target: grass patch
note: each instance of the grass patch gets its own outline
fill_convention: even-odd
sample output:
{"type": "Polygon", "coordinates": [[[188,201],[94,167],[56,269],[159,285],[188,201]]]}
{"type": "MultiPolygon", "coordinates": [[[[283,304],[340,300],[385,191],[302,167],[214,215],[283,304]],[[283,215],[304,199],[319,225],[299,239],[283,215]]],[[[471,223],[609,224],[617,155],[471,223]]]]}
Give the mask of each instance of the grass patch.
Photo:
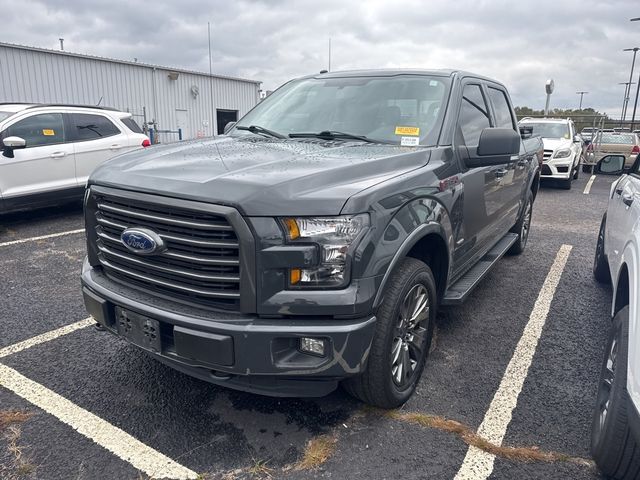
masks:
{"type": "Polygon", "coordinates": [[[334,452],[336,447],[337,438],[332,435],[321,435],[308,441],[304,451],[302,459],[294,466],[294,470],[305,470],[316,469],[328,460],[334,452]]]}
{"type": "Polygon", "coordinates": [[[10,426],[22,423],[29,419],[33,415],[30,413],[21,411],[13,410],[6,411],[4,410],[0,410],[0,433],[10,426]]]}
{"type": "Polygon", "coordinates": [[[388,417],[398,420],[458,435],[467,445],[475,447],[488,453],[509,460],[529,462],[537,461],[550,463],[555,462],[565,462],[590,467],[594,466],[593,461],[578,457],[573,457],[563,453],[551,451],[544,451],[537,447],[514,447],[497,445],[480,436],[468,426],[459,422],[441,416],[409,412],[405,413],[397,411],[385,412],[388,417]]]}

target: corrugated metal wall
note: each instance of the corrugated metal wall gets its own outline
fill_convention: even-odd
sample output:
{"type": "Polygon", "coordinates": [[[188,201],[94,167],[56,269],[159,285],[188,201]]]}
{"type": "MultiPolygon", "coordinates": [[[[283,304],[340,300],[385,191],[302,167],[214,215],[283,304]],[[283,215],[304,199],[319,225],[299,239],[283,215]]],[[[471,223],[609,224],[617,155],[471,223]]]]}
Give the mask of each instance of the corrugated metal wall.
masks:
{"type": "MultiPolygon", "coordinates": [[[[0,45],[0,102],[19,102],[83,104],[108,106],[133,113],[137,122],[142,126],[143,120],[142,115],[144,106],[148,122],[156,118],[159,130],[175,130],[181,126],[185,139],[216,134],[215,109],[237,110],[240,118],[258,102],[259,84],[235,79],[230,79],[133,63],[124,63],[45,50],[0,45]],[[171,71],[178,72],[178,78],[173,80],[168,77],[171,71]],[[194,86],[200,91],[196,96],[191,92],[194,86]],[[211,93],[213,89],[214,111],[212,112],[211,93]]],[[[176,135],[160,135],[162,141],[178,140],[176,135]]]]}

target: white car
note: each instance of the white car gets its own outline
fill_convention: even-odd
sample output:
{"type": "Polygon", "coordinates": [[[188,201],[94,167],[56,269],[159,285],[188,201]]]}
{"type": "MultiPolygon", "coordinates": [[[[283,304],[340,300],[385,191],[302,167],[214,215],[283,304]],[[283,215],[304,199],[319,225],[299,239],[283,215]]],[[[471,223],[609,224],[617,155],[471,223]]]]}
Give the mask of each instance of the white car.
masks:
{"type": "Polygon", "coordinates": [[[573,180],[578,178],[584,146],[583,140],[577,133],[572,119],[536,118],[527,117],[520,120],[519,125],[525,127],[531,127],[532,135],[542,137],[544,148],[544,155],[541,173],[541,179],[550,178],[560,180],[562,185],[566,189],[570,189],[573,180]]]}
{"type": "MultiPolygon", "coordinates": [[[[600,282],[613,284],[612,324],[603,362],[592,426],[591,445],[592,454],[598,466],[606,476],[622,480],[639,478],[640,472],[640,266],[640,162],[636,161],[629,174],[624,175],[612,185],[609,203],[600,228],[594,263],[594,276],[600,282]]],[[[625,156],[613,154],[602,161],[597,170],[601,173],[619,174],[623,171],[625,156]]]]}
{"type": "Polygon", "coordinates": [[[58,105],[14,104],[0,104],[0,214],[54,204],[82,197],[89,174],[101,163],[119,154],[149,146],[149,140],[132,118],[132,114],[107,108],[58,105]]]}

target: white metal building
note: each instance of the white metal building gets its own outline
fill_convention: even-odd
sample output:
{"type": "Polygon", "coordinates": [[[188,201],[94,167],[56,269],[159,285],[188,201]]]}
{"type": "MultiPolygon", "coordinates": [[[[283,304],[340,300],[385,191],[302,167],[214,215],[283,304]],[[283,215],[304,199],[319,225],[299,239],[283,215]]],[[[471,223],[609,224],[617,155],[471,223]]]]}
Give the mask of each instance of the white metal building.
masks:
{"type": "MultiPolygon", "coordinates": [[[[177,131],[180,127],[184,139],[215,135],[222,132],[225,122],[242,116],[258,102],[260,82],[256,81],[190,71],[186,70],[38,48],[0,43],[0,102],[59,103],[109,106],[132,113],[138,124],[155,122],[155,129],[177,131]]],[[[162,142],[178,140],[177,134],[161,133],[160,138],[162,142]]]]}

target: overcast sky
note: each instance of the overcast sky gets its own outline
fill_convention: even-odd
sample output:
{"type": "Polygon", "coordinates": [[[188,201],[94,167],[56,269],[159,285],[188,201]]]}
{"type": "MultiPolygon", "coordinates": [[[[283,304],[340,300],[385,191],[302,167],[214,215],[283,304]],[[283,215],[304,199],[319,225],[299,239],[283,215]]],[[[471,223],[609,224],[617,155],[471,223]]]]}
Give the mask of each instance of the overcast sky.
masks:
{"type": "Polygon", "coordinates": [[[273,1],[203,0],[156,1],[28,0],[0,0],[2,15],[0,41],[49,48],[59,48],[58,38],[63,37],[68,51],[198,70],[208,71],[207,21],[211,21],[213,68],[215,73],[262,80],[264,89],[274,89],[289,78],[316,72],[328,66],[328,38],[332,39],[331,70],[396,67],[465,69],[492,77],[507,84],[515,104],[544,108],[544,84],[547,78],[554,78],[556,87],[551,107],[578,108],[577,90],[588,90],[584,104],[619,116],[624,86],[617,84],[629,80],[632,54],[622,49],[640,45],[640,22],[629,22],[630,17],[640,17],[640,0],[513,0],[377,1],[324,0],[320,2],[290,0],[273,1]]]}

